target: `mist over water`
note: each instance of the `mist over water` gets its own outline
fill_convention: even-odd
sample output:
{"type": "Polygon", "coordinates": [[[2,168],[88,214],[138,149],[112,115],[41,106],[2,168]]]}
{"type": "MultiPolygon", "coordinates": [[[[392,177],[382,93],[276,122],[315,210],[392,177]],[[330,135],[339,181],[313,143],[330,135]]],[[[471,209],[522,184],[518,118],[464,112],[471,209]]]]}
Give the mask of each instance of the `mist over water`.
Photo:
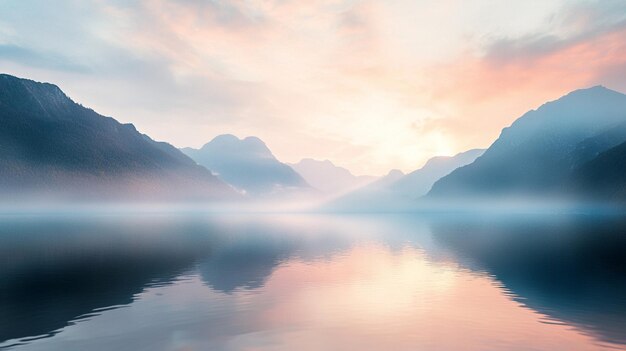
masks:
{"type": "Polygon", "coordinates": [[[0,338],[0,351],[137,351],[382,351],[529,351],[626,350],[626,93],[626,1],[254,1],[40,1],[0,0],[0,338]]]}
{"type": "Polygon", "coordinates": [[[485,213],[365,215],[213,213],[189,206],[167,211],[160,207],[131,211],[128,207],[112,206],[110,211],[72,210],[3,213],[0,228],[0,347],[12,350],[244,350],[253,347],[266,350],[416,350],[483,350],[487,349],[582,350],[626,349],[626,235],[626,219],[614,214],[518,213],[506,215],[485,213]]]}

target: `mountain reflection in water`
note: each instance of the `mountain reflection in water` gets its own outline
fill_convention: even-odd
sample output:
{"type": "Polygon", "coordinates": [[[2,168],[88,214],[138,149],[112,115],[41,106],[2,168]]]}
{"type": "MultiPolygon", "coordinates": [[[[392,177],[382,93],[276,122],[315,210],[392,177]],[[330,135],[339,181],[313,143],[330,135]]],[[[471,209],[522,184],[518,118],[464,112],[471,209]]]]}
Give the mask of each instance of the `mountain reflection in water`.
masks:
{"type": "Polygon", "coordinates": [[[253,215],[204,216],[197,214],[56,216],[4,216],[0,226],[0,347],[19,350],[182,350],[236,350],[254,348],[272,350],[411,349],[444,350],[527,349],[550,350],[583,350],[626,347],[626,221],[619,218],[599,218],[556,216],[521,217],[403,216],[339,216],[253,215]]]}

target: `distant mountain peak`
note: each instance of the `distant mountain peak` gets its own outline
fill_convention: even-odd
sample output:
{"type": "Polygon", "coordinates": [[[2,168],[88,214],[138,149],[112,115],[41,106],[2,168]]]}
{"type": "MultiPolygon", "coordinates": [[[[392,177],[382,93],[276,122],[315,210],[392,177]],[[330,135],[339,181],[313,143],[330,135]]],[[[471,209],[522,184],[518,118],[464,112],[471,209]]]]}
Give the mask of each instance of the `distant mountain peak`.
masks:
{"type": "Polygon", "coordinates": [[[244,142],[255,144],[264,145],[262,146],[267,147],[265,143],[259,138],[255,136],[248,136],[241,140],[244,142]]]}
{"type": "Polygon", "coordinates": [[[222,134],[213,138],[209,143],[212,142],[237,142],[241,140],[236,136],[232,134],[222,134]]]}
{"type": "Polygon", "coordinates": [[[294,169],[311,185],[315,188],[321,191],[327,195],[334,195],[343,194],[374,181],[377,177],[367,176],[354,176],[348,169],[336,165],[328,159],[322,160],[316,160],[312,158],[304,158],[297,163],[289,165],[294,169]]]}
{"type": "Polygon", "coordinates": [[[477,149],[472,149],[462,152],[456,154],[452,156],[436,156],[431,158],[426,162],[422,168],[435,167],[441,164],[445,164],[449,163],[451,159],[463,160],[466,159],[471,159],[472,161],[484,153],[486,149],[481,149],[475,148],[477,149]]]}
{"type": "Polygon", "coordinates": [[[607,92],[620,93],[616,91],[608,88],[602,85],[596,85],[587,88],[583,88],[574,90],[575,91],[570,92],[570,94],[574,94],[582,92],[607,92]]]}
{"type": "Polygon", "coordinates": [[[398,169],[392,169],[387,173],[386,177],[401,177],[405,175],[406,174],[402,171],[398,169]]]}
{"type": "Polygon", "coordinates": [[[227,153],[232,156],[237,155],[237,157],[249,157],[258,158],[275,159],[275,157],[271,151],[267,146],[260,138],[253,136],[249,136],[241,139],[231,134],[223,134],[215,137],[209,142],[202,146],[201,150],[202,150],[208,153],[214,153],[216,152],[227,153]]]}
{"type": "Polygon", "coordinates": [[[255,136],[249,136],[241,139],[231,134],[224,134],[217,136],[198,150],[190,148],[180,149],[186,154],[196,161],[197,163],[206,167],[218,174],[220,178],[233,186],[250,194],[259,195],[265,195],[277,192],[282,192],[286,189],[299,188],[304,189],[310,187],[302,177],[287,165],[277,160],[265,143],[259,138],[255,136]]]}
{"type": "Polygon", "coordinates": [[[578,89],[572,91],[563,96],[556,100],[551,101],[545,104],[546,105],[557,103],[562,103],[567,102],[571,100],[588,99],[617,98],[626,96],[623,93],[613,90],[601,85],[596,85],[591,87],[578,89]]]}
{"type": "Polygon", "coordinates": [[[481,155],[484,150],[474,149],[451,156],[437,156],[428,160],[423,167],[405,175],[404,173],[398,170],[392,170],[385,176],[369,184],[343,196],[330,203],[330,208],[376,210],[382,209],[386,210],[410,207],[413,201],[427,193],[435,181],[448,174],[455,169],[466,165],[472,162],[481,155]]]}

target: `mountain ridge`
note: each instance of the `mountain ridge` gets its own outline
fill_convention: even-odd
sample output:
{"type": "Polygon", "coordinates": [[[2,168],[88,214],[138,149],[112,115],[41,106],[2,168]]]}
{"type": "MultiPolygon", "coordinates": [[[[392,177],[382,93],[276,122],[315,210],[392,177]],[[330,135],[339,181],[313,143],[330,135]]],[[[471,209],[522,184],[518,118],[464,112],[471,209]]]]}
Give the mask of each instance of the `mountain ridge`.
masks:
{"type": "Polygon", "coordinates": [[[122,124],[111,117],[106,117],[73,101],[57,85],[1,74],[0,79],[0,150],[1,178],[0,190],[18,196],[28,193],[52,194],[56,196],[70,196],[101,198],[178,198],[190,196],[194,198],[220,198],[234,196],[234,192],[225,184],[169,144],[155,141],[140,132],[131,124],[122,124]]]}
{"type": "Polygon", "coordinates": [[[329,160],[317,160],[310,158],[305,158],[296,163],[289,163],[289,165],[305,179],[310,185],[328,195],[334,195],[341,194],[365,185],[373,181],[378,178],[371,176],[355,176],[346,168],[337,166],[329,160]]]}
{"type": "Polygon", "coordinates": [[[517,195],[540,196],[552,193],[574,168],[576,146],[585,140],[626,121],[626,95],[600,86],[584,89],[578,89],[556,100],[548,102],[516,119],[510,126],[503,129],[500,135],[485,152],[482,156],[472,163],[457,169],[436,182],[428,194],[429,197],[497,196],[513,196],[517,195]]]}
{"type": "Polygon", "coordinates": [[[296,172],[292,168],[276,159],[271,151],[260,138],[251,136],[241,139],[231,134],[223,134],[215,137],[199,149],[185,148],[180,150],[198,163],[212,170],[218,177],[234,187],[247,194],[257,196],[262,196],[290,192],[297,190],[312,190],[309,184],[296,172]]]}
{"type": "Polygon", "coordinates": [[[420,168],[412,172],[405,174],[398,170],[392,170],[385,176],[352,192],[346,194],[328,204],[329,208],[335,208],[343,210],[353,210],[380,211],[399,210],[404,211],[416,205],[418,198],[426,194],[434,182],[457,168],[473,161],[483,153],[483,149],[473,149],[450,156],[436,156],[430,159],[420,168]]]}

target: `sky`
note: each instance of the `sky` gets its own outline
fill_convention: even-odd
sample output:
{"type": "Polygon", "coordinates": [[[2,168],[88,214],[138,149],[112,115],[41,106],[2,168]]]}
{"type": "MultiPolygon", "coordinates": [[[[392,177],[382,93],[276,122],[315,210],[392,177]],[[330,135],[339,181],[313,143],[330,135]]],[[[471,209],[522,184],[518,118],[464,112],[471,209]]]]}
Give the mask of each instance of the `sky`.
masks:
{"type": "Polygon", "coordinates": [[[497,138],[501,130],[525,112],[576,89],[600,85],[626,93],[626,0],[437,0],[177,0],[0,0],[0,72],[58,84],[73,100],[120,121],[135,124],[141,132],[179,147],[199,147],[221,133],[261,137],[282,162],[296,162],[303,158],[327,159],[358,174],[383,175],[391,169],[410,171],[419,168],[430,157],[487,147],[497,138]]]}

